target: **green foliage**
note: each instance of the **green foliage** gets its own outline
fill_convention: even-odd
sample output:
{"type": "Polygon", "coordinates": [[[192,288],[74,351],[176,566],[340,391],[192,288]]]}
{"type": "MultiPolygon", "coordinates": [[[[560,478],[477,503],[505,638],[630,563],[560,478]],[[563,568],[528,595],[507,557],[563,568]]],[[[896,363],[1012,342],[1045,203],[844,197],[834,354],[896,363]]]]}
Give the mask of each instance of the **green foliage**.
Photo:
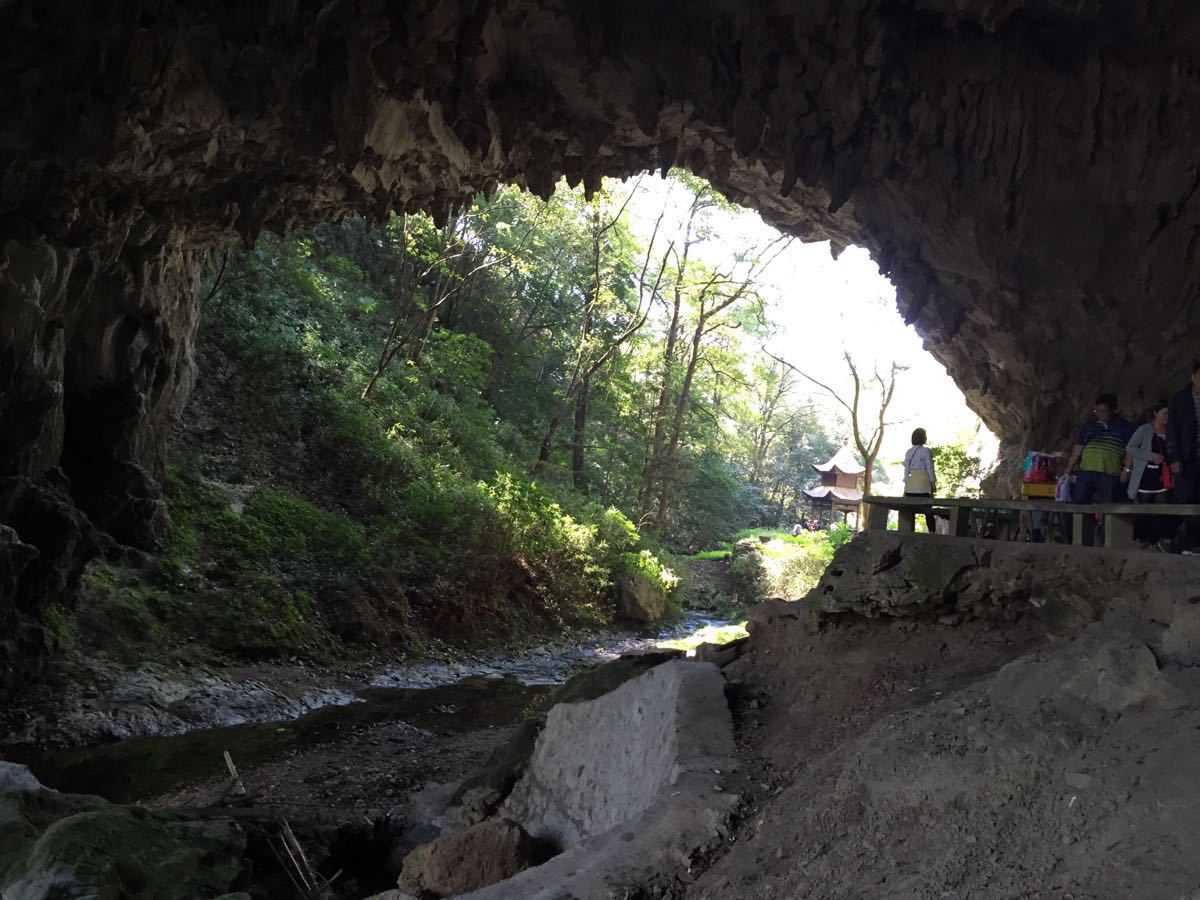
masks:
{"type": "Polygon", "coordinates": [[[835,550],[847,543],[854,537],[855,531],[844,521],[839,521],[832,526],[827,532],[830,546],[835,550]]]}
{"type": "Polygon", "coordinates": [[[773,598],[792,600],[800,599],[816,586],[833,557],[836,549],[853,536],[848,528],[836,528],[829,531],[803,532],[796,536],[767,529],[748,529],[739,535],[733,546],[732,559],[729,570],[741,598],[750,603],[773,598]]]}
{"type": "Polygon", "coordinates": [[[41,617],[43,627],[53,638],[57,646],[67,650],[76,644],[76,636],[71,623],[69,612],[59,604],[51,604],[43,609],[41,617]]]}
{"type": "Polygon", "coordinates": [[[669,568],[650,550],[641,551],[623,553],[616,557],[612,565],[612,574],[641,575],[657,586],[665,597],[679,584],[679,577],[669,568]]]}
{"type": "Polygon", "coordinates": [[[938,495],[945,497],[978,497],[980,492],[978,480],[982,475],[982,465],[980,457],[969,454],[963,446],[956,444],[948,444],[930,449],[937,475],[938,495]]]}
{"type": "Polygon", "coordinates": [[[715,550],[701,551],[686,557],[690,559],[702,560],[727,559],[731,554],[731,550],[727,549],[717,549],[715,550]]]}
{"type": "MultiPolygon", "coordinates": [[[[546,203],[512,187],[469,204],[441,227],[424,215],[398,215],[379,227],[352,220],[286,239],[264,238],[252,252],[235,255],[226,283],[204,309],[201,390],[213,434],[190,434],[166,481],[171,527],[160,575],[172,590],[202,592],[205,614],[224,623],[235,646],[259,650],[312,643],[327,619],[328,599],[386,607],[402,596],[406,628],[437,622],[512,630],[610,619],[609,590],[615,572],[639,571],[670,590],[667,549],[716,547],[741,525],[784,523],[815,458],[835,445],[820,423],[788,398],[763,413],[763,402],[787,387],[781,373],[751,362],[766,325],[753,286],[703,334],[703,361],[686,387],[680,358],[664,360],[664,323],[657,313],[615,346],[648,306],[661,307],[677,287],[683,297],[680,348],[701,314],[700,286],[714,272],[696,253],[687,277],[667,272],[654,299],[639,273],[655,272],[667,245],[665,231],[650,255],[622,214],[627,188],[607,183],[593,201],[563,184],[546,203]],[[644,528],[648,449],[660,382],[672,409],[684,402],[670,486],[675,500],[652,536],[644,528]],[[573,376],[599,358],[606,360],[589,385],[583,467],[572,470],[573,376]],[[543,465],[530,472],[554,417],[560,425],[543,465]]],[[[699,242],[718,242],[711,213],[730,208],[704,181],[676,172],[676,184],[704,210],[694,235],[699,242]]]]}
{"type": "Polygon", "coordinates": [[[254,536],[254,543],[263,546],[269,555],[324,573],[365,566],[370,562],[366,538],[362,526],[343,515],[323,509],[286,491],[258,488],[247,502],[242,518],[246,525],[245,534],[254,536]]]}

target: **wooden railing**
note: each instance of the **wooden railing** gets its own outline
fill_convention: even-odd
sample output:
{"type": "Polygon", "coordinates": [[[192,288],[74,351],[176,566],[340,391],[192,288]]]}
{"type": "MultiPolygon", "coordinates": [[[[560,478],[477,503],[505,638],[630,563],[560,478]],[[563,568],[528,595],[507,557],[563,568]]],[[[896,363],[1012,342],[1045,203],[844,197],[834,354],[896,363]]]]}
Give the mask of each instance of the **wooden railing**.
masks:
{"type": "Polygon", "coordinates": [[[1020,529],[1019,516],[1027,512],[1070,517],[1072,542],[1077,545],[1094,545],[1097,516],[1104,523],[1103,532],[1104,545],[1110,547],[1129,546],[1133,541],[1133,521],[1139,516],[1200,517],[1200,505],[1184,504],[1144,504],[1122,503],[1090,505],[1071,504],[1046,500],[994,500],[988,499],[887,497],[870,495],[863,499],[867,509],[867,530],[887,529],[889,510],[898,510],[898,531],[911,532],[915,530],[915,517],[920,514],[930,514],[949,519],[949,534],[956,536],[974,535],[973,524],[979,520],[990,521],[1020,529]]]}

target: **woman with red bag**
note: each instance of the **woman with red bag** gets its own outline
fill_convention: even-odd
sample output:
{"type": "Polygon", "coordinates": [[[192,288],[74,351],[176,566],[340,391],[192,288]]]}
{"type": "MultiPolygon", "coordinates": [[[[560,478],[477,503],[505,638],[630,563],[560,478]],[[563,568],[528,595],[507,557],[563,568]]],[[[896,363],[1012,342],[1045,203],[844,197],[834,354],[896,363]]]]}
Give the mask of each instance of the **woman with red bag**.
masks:
{"type": "MultiPolygon", "coordinates": [[[[1166,432],[1168,417],[1167,403],[1159,402],[1148,411],[1148,421],[1137,429],[1127,445],[1121,479],[1126,482],[1130,499],[1140,503],[1171,503],[1173,483],[1169,460],[1166,455],[1166,432]]],[[[1137,516],[1134,525],[1134,538],[1144,548],[1172,552],[1171,538],[1176,528],[1168,516],[1137,516]]]]}

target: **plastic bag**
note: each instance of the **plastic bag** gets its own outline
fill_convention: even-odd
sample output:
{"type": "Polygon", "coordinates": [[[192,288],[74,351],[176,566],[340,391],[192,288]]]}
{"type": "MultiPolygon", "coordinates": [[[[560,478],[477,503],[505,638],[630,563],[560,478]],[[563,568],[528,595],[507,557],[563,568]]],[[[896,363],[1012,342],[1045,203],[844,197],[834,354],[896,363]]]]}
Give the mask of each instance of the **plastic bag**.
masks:
{"type": "Polygon", "coordinates": [[[1070,502],[1071,498],[1071,493],[1070,476],[1066,473],[1057,478],[1055,485],[1055,500],[1059,502],[1070,502]]]}

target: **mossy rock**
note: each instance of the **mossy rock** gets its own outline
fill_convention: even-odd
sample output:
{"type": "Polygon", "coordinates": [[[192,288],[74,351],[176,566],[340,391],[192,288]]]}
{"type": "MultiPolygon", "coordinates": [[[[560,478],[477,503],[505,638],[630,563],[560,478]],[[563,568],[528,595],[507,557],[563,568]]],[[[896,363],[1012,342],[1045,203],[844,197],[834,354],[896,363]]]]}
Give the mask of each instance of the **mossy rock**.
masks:
{"type": "Polygon", "coordinates": [[[52,898],[87,897],[97,900],[189,900],[227,895],[239,873],[245,845],[243,833],[230,822],[188,820],[178,816],[113,805],[95,797],[62,794],[39,787],[22,767],[0,763],[0,896],[52,898]]]}

